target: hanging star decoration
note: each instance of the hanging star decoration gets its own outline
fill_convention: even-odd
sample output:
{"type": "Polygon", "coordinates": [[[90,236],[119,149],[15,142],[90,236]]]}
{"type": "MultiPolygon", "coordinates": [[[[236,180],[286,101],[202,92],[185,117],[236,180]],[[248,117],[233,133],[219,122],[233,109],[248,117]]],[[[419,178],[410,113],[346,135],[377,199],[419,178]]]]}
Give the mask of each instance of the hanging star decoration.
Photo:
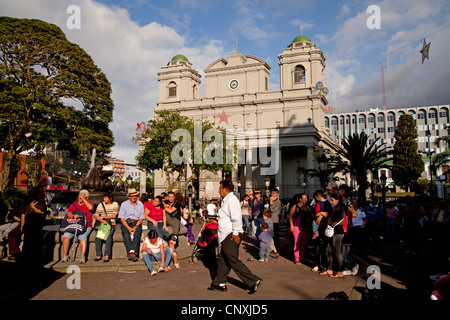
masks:
{"type": "Polygon", "coordinates": [[[423,47],[420,51],[422,55],[422,65],[424,62],[425,58],[429,59],[429,51],[431,42],[427,44],[425,38],[423,40],[423,47]]]}
{"type": "Polygon", "coordinates": [[[226,122],[224,123],[229,124],[228,122],[228,118],[232,115],[227,115],[224,110],[223,110],[221,114],[219,115],[218,116],[220,120],[219,120],[218,124],[222,123],[220,122],[226,122]]]}
{"type": "Polygon", "coordinates": [[[313,95],[316,96],[326,96],[329,92],[328,86],[323,83],[324,82],[318,81],[314,89],[313,90],[313,95]]]}

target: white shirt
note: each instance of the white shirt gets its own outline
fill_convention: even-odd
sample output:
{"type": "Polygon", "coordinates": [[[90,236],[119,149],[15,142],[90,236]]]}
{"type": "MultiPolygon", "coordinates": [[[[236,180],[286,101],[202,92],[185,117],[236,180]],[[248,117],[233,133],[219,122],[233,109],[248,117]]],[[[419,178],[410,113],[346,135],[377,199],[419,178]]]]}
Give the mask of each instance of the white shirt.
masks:
{"type": "Polygon", "coordinates": [[[366,213],[359,208],[356,210],[357,216],[352,218],[352,222],[354,227],[359,226],[360,226],[364,223],[363,218],[366,218],[366,213]]]}
{"type": "Polygon", "coordinates": [[[147,249],[151,249],[152,253],[156,254],[160,252],[161,251],[160,248],[161,244],[163,244],[163,240],[160,238],[159,237],[155,245],[153,245],[150,241],[148,237],[146,237],[143,242],[147,245],[146,247],[147,249]]]}
{"type": "Polygon", "coordinates": [[[242,224],[242,214],[239,199],[231,192],[222,200],[222,204],[218,212],[218,234],[219,242],[222,242],[231,232],[234,235],[239,235],[239,233],[243,233],[242,224]]]}
{"type": "Polygon", "coordinates": [[[217,207],[212,203],[208,204],[207,207],[208,215],[216,215],[216,211],[217,207]]]}

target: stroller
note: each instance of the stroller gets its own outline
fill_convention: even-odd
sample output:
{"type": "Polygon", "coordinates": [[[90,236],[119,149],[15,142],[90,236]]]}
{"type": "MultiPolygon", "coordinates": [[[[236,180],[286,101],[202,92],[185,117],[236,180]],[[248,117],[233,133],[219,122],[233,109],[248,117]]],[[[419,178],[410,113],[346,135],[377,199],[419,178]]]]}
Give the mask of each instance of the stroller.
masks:
{"type": "Polygon", "coordinates": [[[191,257],[190,261],[196,263],[198,259],[202,259],[206,255],[210,255],[214,254],[214,257],[217,257],[218,251],[218,225],[216,216],[208,216],[207,220],[204,224],[197,238],[191,257]]]}

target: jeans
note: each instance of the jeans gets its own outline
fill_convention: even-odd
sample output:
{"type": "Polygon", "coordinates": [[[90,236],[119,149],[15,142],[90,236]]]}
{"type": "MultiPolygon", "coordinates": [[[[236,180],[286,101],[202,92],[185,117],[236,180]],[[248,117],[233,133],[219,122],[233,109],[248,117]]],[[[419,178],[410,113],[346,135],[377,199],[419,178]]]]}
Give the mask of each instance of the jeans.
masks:
{"type": "Polygon", "coordinates": [[[344,267],[345,270],[352,270],[356,265],[356,263],[351,256],[351,250],[352,244],[348,243],[344,243],[341,248],[342,252],[344,267]]]}
{"type": "Polygon", "coordinates": [[[332,238],[327,238],[328,245],[326,250],[327,256],[328,266],[328,270],[333,270],[333,257],[334,255],[336,259],[337,269],[336,271],[341,272],[343,271],[343,265],[342,244],[342,240],[344,236],[344,234],[334,234],[332,238]]]}
{"type": "Polygon", "coordinates": [[[140,243],[142,232],[142,225],[140,225],[136,228],[133,239],[131,239],[130,234],[128,230],[125,226],[121,226],[124,244],[126,248],[127,253],[130,253],[130,251],[134,251],[135,254],[138,255],[140,243]]]}
{"type": "Polygon", "coordinates": [[[148,222],[147,226],[149,231],[151,230],[155,230],[160,238],[168,237],[170,235],[169,232],[163,229],[164,223],[163,221],[157,221],[157,227],[154,226],[152,222],[148,221],[148,222]]]}
{"type": "Polygon", "coordinates": [[[107,239],[105,240],[97,239],[96,237],[95,241],[96,251],[96,255],[100,257],[103,256],[102,251],[103,243],[105,243],[105,257],[107,254],[109,258],[110,257],[112,256],[113,236],[115,231],[115,226],[111,226],[110,232],[107,239]]]}
{"type": "Polygon", "coordinates": [[[250,216],[248,215],[242,215],[243,223],[243,224],[246,228],[248,232],[249,235],[252,235],[252,228],[250,226],[250,216]]]}
{"type": "Polygon", "coordinates": [[[270,254],[271,250],[270,248],[260,248],[259,253],[260,258],[265,259],[269,259],[270,254]]]}
{"type": "MultiPolygon", "coordinates": [[[[154,269],[154,265],[153,267],[152,261],[156,262],[161,261],[161,252],[148,254],[148,252],[144,252],[142,255],[144,261],[149,271],[155,270],[154,269]]],[[[168,267],[172,257],[172,249],[170,248],[165,248],[164,251],[165,256],[164,263],[164,267],[168,267]]]]}
{"type": "Polygon", "coordinates": [[[261,233],[262,231],[260,226],[264,221],[263,217],[258,217],[254,219],[254,223],[256,227],[256,231],[255,236],[258,237],[261,233]]]}

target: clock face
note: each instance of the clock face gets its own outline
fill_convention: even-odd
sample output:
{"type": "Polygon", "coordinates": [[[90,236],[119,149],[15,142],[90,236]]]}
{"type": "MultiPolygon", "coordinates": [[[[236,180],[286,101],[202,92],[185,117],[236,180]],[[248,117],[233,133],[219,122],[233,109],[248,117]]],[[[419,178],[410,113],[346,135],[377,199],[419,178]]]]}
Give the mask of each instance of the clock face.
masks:
{"type": "Polygon", "coordinates": [[[230,81],[229,84],[229,88],[232,90],[236,90],[238,88],[239,84],[238,80],[234,79],[230,81]]]}

